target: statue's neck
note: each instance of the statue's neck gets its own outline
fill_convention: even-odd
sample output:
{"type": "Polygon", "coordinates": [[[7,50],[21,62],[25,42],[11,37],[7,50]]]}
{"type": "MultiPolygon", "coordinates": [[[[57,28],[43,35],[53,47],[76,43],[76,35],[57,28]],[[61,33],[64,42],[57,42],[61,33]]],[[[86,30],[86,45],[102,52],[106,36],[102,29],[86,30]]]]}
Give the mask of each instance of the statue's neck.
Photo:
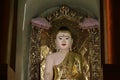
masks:
{"type": "Polygon", "coordinates": [[[69,52],[69,50],[67,49],[63,49],[58,52],[65,54],[69,52]]]}

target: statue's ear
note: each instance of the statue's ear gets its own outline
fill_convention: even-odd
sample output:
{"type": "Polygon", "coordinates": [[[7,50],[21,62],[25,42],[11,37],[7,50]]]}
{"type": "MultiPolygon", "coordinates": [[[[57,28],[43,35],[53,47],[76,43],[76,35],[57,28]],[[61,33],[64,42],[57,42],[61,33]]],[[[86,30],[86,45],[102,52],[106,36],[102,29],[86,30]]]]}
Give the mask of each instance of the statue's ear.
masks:
{"type": "Polygon", "coordinates": [[[55,44],[57,44],[56,38],[55,40],[55,44]]]}
{"type": "Polygon", "coordinates": [[[73,37],[71,40],[71,47],[73,43],[73,37]]]}

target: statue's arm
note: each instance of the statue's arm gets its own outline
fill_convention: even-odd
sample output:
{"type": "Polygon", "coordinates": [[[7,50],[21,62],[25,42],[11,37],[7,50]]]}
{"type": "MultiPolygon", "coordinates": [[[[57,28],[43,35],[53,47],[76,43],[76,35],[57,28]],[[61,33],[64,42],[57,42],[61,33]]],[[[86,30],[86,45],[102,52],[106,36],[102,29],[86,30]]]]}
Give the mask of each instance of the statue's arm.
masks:
{"type": "Polygon", "coordinates": [[[44,80],[52,80],[53,78],[53,59],[51,55],[48,55],[46,59],[45,72],[44,76],[44,80]]]}
{"type": "Polygon", "coordinates": [[[78,67],[79,77],[80,80],[84,80],[83,73],[82,60],[82,56],[81,55],[77,55],[78,63],[79,69],[78,67]]]}
{"type": "Polygon", "coordinates": [[[83,70],[83,66],[82,55],[79,55],[80,66],[79,64],[80,68],[80,76],[81,80],[85,80],[83,70]]]}

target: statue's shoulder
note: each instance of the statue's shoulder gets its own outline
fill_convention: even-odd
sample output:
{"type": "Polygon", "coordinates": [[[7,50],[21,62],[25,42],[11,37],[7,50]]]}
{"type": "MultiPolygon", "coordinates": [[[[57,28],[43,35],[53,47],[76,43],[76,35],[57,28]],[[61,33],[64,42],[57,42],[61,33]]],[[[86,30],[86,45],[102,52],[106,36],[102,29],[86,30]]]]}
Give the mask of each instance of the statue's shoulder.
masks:
{"type": "Polygon", "coordinates": [[[72,54],[76,56],[81,55],[79,53],[73,52],[69,52],[72,54]]]}
{"type": "Polygon", "coordinates": [[[81,54],[79,53],[71,52],[71,55],[75,57],[81,58],[81,54]]]}
{"type": "Polygon", "coordinates": [[[53,58],[59,55],[57,54],[59,53],[55,52],[50,54],[46,57],[48,57],[53,58]]]}

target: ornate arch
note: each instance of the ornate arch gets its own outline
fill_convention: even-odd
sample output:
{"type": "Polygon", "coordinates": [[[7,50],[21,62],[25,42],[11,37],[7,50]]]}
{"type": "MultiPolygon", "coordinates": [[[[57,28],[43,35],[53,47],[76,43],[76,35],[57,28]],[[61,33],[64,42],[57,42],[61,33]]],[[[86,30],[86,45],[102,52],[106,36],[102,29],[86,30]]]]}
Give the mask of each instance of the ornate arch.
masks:
{"type": "Polygon", "coordinates": [[[68,27],[71,31],[73,33],[74,37],[73,51],[77,52],[78,53],[82,56],[82,61],[83,71],[85,79],[86,80],[101,80],[102,78],[101,58],[100,45],[100,39],[99,28],[95,28],[90,30],[91,29],[82,29],[80,24],[82,23],[85,18],[90,17],[94,18],[96,16],[91,15],[89,12],[85,11],[87,10],[79,9],[80,10],[71,8],[70,7],[66,5],[63,5],[58,8],[52,11],[52,13],[46,14],[39,17],[41,17],[45,18],[51,25],[52,26],[48,28],[50,29],[44,28],[44,29],[40,27],[32,26],[31,37],[30,45],[31,45],[30,51],[29,64],[29,79],[32,80],[44,80],[43,76],[44,74],[45,60],[46,56],[55,50],[54,37],[54,35],[57,31],[59,27],[65,25],[63,26],[68,26],[68,27]]]}

